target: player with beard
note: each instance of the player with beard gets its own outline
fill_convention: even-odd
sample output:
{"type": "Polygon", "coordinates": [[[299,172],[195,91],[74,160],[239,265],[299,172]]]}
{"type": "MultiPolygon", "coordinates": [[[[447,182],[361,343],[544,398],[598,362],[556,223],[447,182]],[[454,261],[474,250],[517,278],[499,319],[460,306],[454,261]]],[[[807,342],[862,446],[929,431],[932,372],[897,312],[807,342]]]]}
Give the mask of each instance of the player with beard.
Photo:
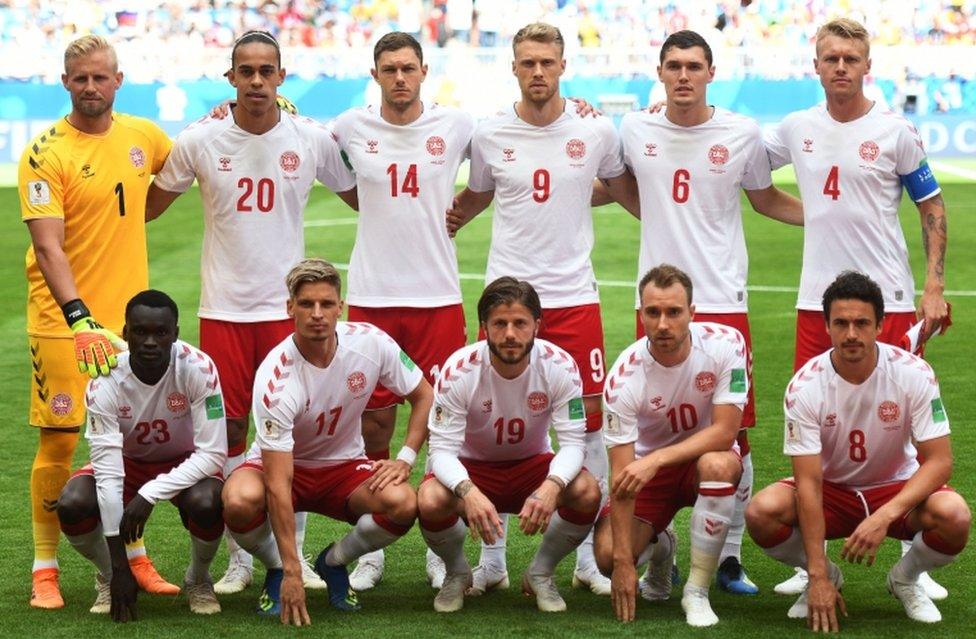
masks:
{"type": "Polygon", "coordinates": [[[578,368],[570,355],[547,340],[536,339],[542,316],[540,299],[530,283],[503,276],[487,285],[478,303],[478,318],[486,339],[456,352],[443,364],[436,383],[435,405],[429,419],[431,471],[418,491],[421,530],[428,545],[446,564],[447,574],[433,605],[437,612],[459,611],[474,577],[462,550],[467,529],[487,543],[493,543],[504,533],[499,513],[519,514],[521,531],[530,535],[544,530],[541,546],[523,576],[522,587],[525,594],[534,594],[538,608],[548,613],[567,609],[552,578],[558,562],[587,538],[602,498],[596,479],[583,467],[584,455],[585,419],[578,368]],[[555,430],[560,452],[553,454],[549,437],[550,427],[555,430]]]}

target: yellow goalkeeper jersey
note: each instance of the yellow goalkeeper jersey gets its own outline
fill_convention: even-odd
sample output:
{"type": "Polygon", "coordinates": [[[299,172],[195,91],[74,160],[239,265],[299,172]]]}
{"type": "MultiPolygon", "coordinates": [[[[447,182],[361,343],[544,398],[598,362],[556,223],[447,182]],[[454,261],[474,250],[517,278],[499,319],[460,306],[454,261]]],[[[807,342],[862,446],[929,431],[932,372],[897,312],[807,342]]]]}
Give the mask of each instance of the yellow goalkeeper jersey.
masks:
{"type": "MultiPolygon", "coordinates": [[[[94,319],[116,333],[123,327],[125,303],[136,293],[148,287],[148,264],[145,227],[145,200],[152,175],[160,170],[172,145],[166,134],[150,120],[114,112],[111,128],[105,134],[91,135],[77,130],[63,117],[35,138],[24,151],[19,163],[18,182],[22,219],[57,218],[64,220],[64,249],[81,298],[91,311],[94,319]]],[[[25,256],[28,284],[27,323],[28,335],[44,337],[68,337],[71,332],[43,277],[32,245],[25,256]]]]}

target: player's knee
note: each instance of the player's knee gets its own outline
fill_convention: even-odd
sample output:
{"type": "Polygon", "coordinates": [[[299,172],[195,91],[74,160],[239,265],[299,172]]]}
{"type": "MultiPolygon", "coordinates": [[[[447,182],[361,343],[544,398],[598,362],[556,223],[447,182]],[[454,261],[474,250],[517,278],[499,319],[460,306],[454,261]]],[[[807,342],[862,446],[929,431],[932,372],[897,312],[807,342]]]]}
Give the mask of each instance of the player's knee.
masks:
{"type": "Polygon", "coordinates": [[[218,480],[209,479],[198,483],[189,489],[182,503],[188,517],[196,522],[209,525],[221,519],[222,515],[221,485],[218,480]]]}
{"type": "Polygon", "coordinates": [[[696,464],[699,481],[716,481],[737,484],[741,474],[741,466],[730,452],[708,452],[701,456],[696,464]]]}
{"type": "Polygon", "coordinates": [[[774,491],[775,485],[764,489],[753,495],[745,511],[745,522],[750,535],[755,539],[763,538],[769,529],[777,523],[777,514],[783,510],[782,501],[774,491]]]}
{"type": "Polygon", "coordinates": [[[386,516],[400,523],[411,522],[416,519],[418,511],[417,494],[408,483],[395,486],[389,486],[383,491],[382,502],[386,516]]]}
{"type": "Polygon", "coordinates": [[[56,511],[60,524],[73,524],[98,513],[97,498],[94,492],[94,481],[89,477],[78,477],[66,484],[59,496],[56,511]]]}
{"type": "Polygon", "coordinates": [[[609,524],[609,517],[598,520],[595,528],[593,549],[597,566],[601,573],[608,577],[612,574],[613,564],[613,549],[612,536],[609,524]]]}
{"type": "Polygon", "coordinates": [[[453,511],[454,497],[445,486],[435,479],[431,478],[422,483],[417,493],[417,508],[420,516],[427,519],[442,519],[450,515],[453,511]]]}
{"type": "Polygon", "coordinates": [[[225,485],[221,497],[224,520],[231,526],[240,525],[253,520],[264,507],[264,500],[263,495],[239,483],[225,485]]]}
{"type": "Polygon", "coordinates": [[[936,528],[943,538],[962,539],[965,546],[971,528],[972,518],[970,509],[963,498],[956,493],[942,493],[941,499],[930,498],[931,505],[926,504],[936,522],[936,528]]]}
{"type": "Polygon", "coordinates": [[[567,488],[567,504],[575,510],[587,513],[596,511],[599,507],[602,497],[599,486],[593,475],[583,470],[571,483],[567,488]]]}

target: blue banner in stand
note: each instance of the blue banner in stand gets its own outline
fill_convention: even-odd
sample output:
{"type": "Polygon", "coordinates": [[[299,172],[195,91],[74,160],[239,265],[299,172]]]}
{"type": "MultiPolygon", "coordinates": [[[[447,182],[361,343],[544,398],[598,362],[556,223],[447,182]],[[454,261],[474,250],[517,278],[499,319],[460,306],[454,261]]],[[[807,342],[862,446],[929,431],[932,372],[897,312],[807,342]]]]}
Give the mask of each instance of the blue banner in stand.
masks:
{"type": "MultiPolygon", "coordinates": [[[[225,81],[195,81],[169,84],[124,84],[117,95],[116,110],[156,120],[170,135],[175,135],[189,123],[204,115],[214,106],[231,98],[234,92],[225,81]]],[[[16,162],[29,140],[54,120],[64,116],[70,109],[70,99],[62,86],[0,81],[0,163],[16,162]]],[[[717,80],[709,86],[709,102],[756,119],[764,126],[770,126],[790,112],[810,107],[823,99],[822,89],[815,78],[791,80],[717,80]]],[[[368,90],[371,97],[378,93],[369,78],[307,80],[288,77],[280,92],[298,105],[300,113],[321,120],[331,119],[349,108],[365,104],[368,90]]],[[[919,130],[928,152],[933,157],[972,157],[976,152],[976,99],[976,83],[967,83],[964,108],[958,112],[908,116],[919,130]]],[[[644,108],[652,101],[663,99],[663,92],[657,82],[649,78],[574,77],[563,82],[562,94],[583,98],[606,111],[618,123],[623,113],[634,108],[644,108]]],[[[878,81],[876,90],[890,103],[897,99],[891,81],[878,81]]]]}

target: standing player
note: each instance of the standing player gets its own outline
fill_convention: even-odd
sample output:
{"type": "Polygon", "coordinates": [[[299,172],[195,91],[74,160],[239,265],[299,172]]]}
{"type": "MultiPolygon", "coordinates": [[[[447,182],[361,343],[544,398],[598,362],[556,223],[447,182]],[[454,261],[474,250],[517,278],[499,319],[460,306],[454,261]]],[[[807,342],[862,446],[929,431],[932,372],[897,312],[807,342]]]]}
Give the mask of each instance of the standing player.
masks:
{"type": "Polygon", "coordinates": [[[839,568],[825,557],[824,540],[846,538],[840,558],[872,566],[879,546],[886,536],[914,541],[909,551],[889,570],[886,587],[901,602],[911,620],[931,623],[941,621],[941,615],[918,581],[920,573],[949,564],[965,547],[972,519],[965,500],[946,485],[952,470],[949,424],[933,370],[925,361],[899,348],[876,342],[883,329],[885,299],[881,288],[864,274],[846,271],[829,285],[823,296],[822,311],[833,349],[807,362],[793,378],[785,393],[785,453],[792,459],[793,477],[765,488],[754,497],[746,514],[751,537],[774,559],[809,571],[809,588],[787,613],[790,618],[806,618],[814,631],[838,631],[835,605],[847,614],[839,592],[844,580],[839,568]]]}
{"type": "MultiPolygon", "coordinates": [[[[603,181],[611,196],[618,201],[635,200],[622,158],[616,133],[609,118],[582,118],[560,94],[560,78],[565,69],[562,35],[556,27],[536,22],[521,29],[513,39],[514,60],[512,68],[521,89],[521,99],[502,113],[479,124],[472,141],[471,170],[468,187],[458,196],[457,207],[448,213],[448,226],[453,232],[496,200],[486,277],[487,282],[505,274],[529,281],[539,293],[545,316],[539,335],[567,350],[581,370],[587,426],[587,468],[602,482],[606,475],[606,453],[601,435],[600,398],[605,374],[603,331],[595,276],[590,259],[593,237],[590,205],[595,177],[603,181]]],[[[475,575],[475,592],[507,584],[504,541],[489,552],[483,552],[481,565],[475,575]]],[[[599,572],[592,555],[592,541],[581,546],[573,581],[600,594],[609,594],[609,582],[599,572]]]]}
{"type": "Polygon", "coordinates": [[[466,590],[472,585],[473,575],[462,550],[467,526],[489,544],[504,532],[498,512],[519,513],[521,530],[529,535],[544,530],[542,543],[522,579],[523,592],[535,595],[538,608],[547,613],[567,609],[552,578],[558,562],[580,544],[589,534],[601,500],[599,484],[583,466],[585,425],[579,370],[569,354],[553,344],[537,338],[542,314],[540,299],[530,283],[503,276],[487,286],[478,302],[478,319],[487,339],[457,351],[444,363],[437,381],[436,405],[429,421],[432,476],[427,477],[418,492],[422,533],[430,548],[446,563],[447,574],[433,604],[437,612],[453,612],[462,608],[466,590]],[[560,452],[553,454],[549,434],[550,425],[556,432],[560,452]]]}
{"type": "Polygon", "coordinates": [[[240,545],[261,560],[268,569],[259,613],[280,616],[283,623],[310,624],[302,582],[301,562],[295,543],[294,510],[319,513],[354,525],[353,529],[319,555],[314,568],[328,585],[330,604],[341,610],[359,610],[355,594],[350,588],[346,566],[363,554],[383,548],[403,536],[413,524],[417,510],[416,494],[407,481],[417,454],[427,435],[426,422],[434,394],[419,369],[388,335],[368,323],[338,322],[343,307],[340,276],[332,265],[320,259],[304,259],[287,273],[288,310],[296,331],[271,350],[255,376],[254,407],[257,436],[245,463],[229,477],[223,493],[225,521],[240,545]],[[405,443],[396,460],[372,461],[366,458],[360,418],[368,400],[378,382],[405,397],[411,406],[405,443]]]}
{"type": "Polygon", "coordinates": [[[639,282],[640,316],[646,336],[627,348],[614,363],[605,388],[605,435],[609,445],[613,482],[609,516],[597,525],[596,548],[602,571],[612,575],[613,607],[619,621],[630,622],[636,614],[636,565],[649,561],[649,600],[664,600],[670,598],[672,565],[676,546],[674,535],[667,527],[678,510],[691,505],[691,566],[681,601],[688,625],[702,627],[719,623],[708,600],[708,591],[732,519],[742,467],[736,440],[748,394],[745,340],[737,330],[715,323],[693,323],[692,281],[677,267],[665,264],[649,270],[639,282]]]}
{"type": "MultiPolygon", "coordinates": [[[[422,101],[419,93],[427,72],[420,44],[409,34],[394,31],[380,38],[375,45],[372,75],[381,90],[381,104],[348,110],[335,121],[334,133],[355,172],[360,215],[349,271],[348,320],[371,323],[388,333],[418,365],[428,381],[432,382],[439,365],[467,341],[455,248],[443,225],[444,212],[451,205],[458,168],[468,155],[474,122],[470,115],[456,109],[422,101]]],[[[403,400],[381,385],[370,399],[362,419],[367,456],[374,460],[387,459],[396,418],[396,405],[403,400]]],[[[382,578],[384,557],[382,551],[363,556],[349,579],[356,591],[371,588],[382,578]]]]}
{"type": "MultiPolygon", "coordinates": [[[[337,146],[327,128],[312,120],[283,112],[276,104],[277,89],[285,78],[277,42],[266,32],[249,32],[235,42],[228,79],[238,94],[231,118],[204,117],[181,133],[163,169],[150,188],[147,207],[149,220],[158,216],[198,178],[203,199],[205,230],[201,268],[200,333],[201,349],[213,358],[221,373],[227,402],[228,454],[225,477],[243,461],[254,372],[270,349],[293,331],[293,324],[284,311],[287,294],[283,284],[287,269],[304,256],[303,213],[316,178],[355,209],[356,205],[355,179],[343,163],[337,146]]],[[[218,593],[239,592],[251,582],[251,558],[233,548],[227,572],[217,585],[218,593]]],[[[310,587],[324,587],[306,563],[305,570],[310,587]]]]}
{"type": "MultiPolygon", "coordinates": [[[[867,99],[862,82],[871,69],[868,33],[863,26],[849,19],[834,19],[817,31],[815,69],[825,90],[826,102],[818,106],[789,115],[765,140],[773,168],[793,162],[805,211],[804,253],[798,301],[794,370],[831,347],[818,310],[825,287],[844,269],[855,269],[878,278],[888,312],[879,341],[896,345],[916,321],[915,287],[897,211],[904,188],[918,207],[921,218],[923,245],[927,259],[924,288],[917,314],[925,323],[924,335],[930,335],[947,316],[947,305],[943,295],[947,231],[945,206],[940,189],[928,165],[923,145],[915,128],[905,118],[867,99]]],[[[945,590],[925,576],[922,582],[946,596],[945,590]]]]}
{"type": "MultiPolygon", "coordinates": [[[[695,284],[696,322],[715,322],[737,329],[746,341],[749,394],[738,439],[743,466],[732,523],[719,561],[718,584],[725,590],[742,595],[759,592],[741,566],[741,542],[744,529],[744,513],[752,488],[753,468],[746,430],[756,424],[746,286],[748,267],[739,194],[742,188],[756,211],[789,224],[803,225],[801,202],[772,186],[769,163],[757,122],[708,104],[707,87],[715,73],[711,49],[705,40],[694,31],[679,31],[669,36],[662,46],[657,71],[667,95],[666,110],[655,113],[638,112],[625,115],[620,128],[624,160],[636,178],[640,196],[641,239],[638,278],[656,264],[672,263],[687,273],[695,284]]],[[[643,315],[638,309],[637,338],[644,334],[643,315]]]]}
{"type": "Polygon", "coordinates": [[[136,585],[126,559],[124,543],[140,537],[156,502],[170,499],[177,507],[191,538],[191,559],[183,582],[191,612],[210,615],[220,611],[209,573],[210,564],[218,548],[223,530],[219,474],[226,459],[226,430],[219,379],[213,362],[204,354],[178,339],[178,309],[172,299],[161,291],[149,290],[137,294],[126,304],[123,336],[131,350],[118,356],[118,365],[107,378],[89,381],[86,396],[88,415],[86,437],[89,441],[91,461],[67,483],[58,500],[57,512],[61,527],[72,546],[98,568],[98,596],[90,612],[111,613],[114,621],[136,620],[136,585]]]}
{"type": "MultiPolygon", "coordinates": [[[[40,430],[39,445],[31,472],[30,487],[34,550],[32,607],[59,608],[64,605],[58,582],[57,544],[60,532],[54,507],[68,477],[81,423],[85,422],[83,398],[86,376],[106,375],[116,362],[113,343],[122,344],[115,335],[122,329],[125,300],[149,285],[143,205],[151,175],[160,169],[172,144],[162,130],[150,121],[111,111],[115,96],[123,80],[114,49],[100,36],[86,36],[71,42],[65,50],[62,82],[71,97],[72,111],[32,141],[21,156],[18,178],[22,217],[29,229],[32,244],[26,257],[28,286],[27,330],[33,370],[29,423],[40,430]]],[[[149,591],[175,594],[179,588],[162,580],[146,556],[141,544],[132,550],[133,571],[140,586],[149,591]]]]}

